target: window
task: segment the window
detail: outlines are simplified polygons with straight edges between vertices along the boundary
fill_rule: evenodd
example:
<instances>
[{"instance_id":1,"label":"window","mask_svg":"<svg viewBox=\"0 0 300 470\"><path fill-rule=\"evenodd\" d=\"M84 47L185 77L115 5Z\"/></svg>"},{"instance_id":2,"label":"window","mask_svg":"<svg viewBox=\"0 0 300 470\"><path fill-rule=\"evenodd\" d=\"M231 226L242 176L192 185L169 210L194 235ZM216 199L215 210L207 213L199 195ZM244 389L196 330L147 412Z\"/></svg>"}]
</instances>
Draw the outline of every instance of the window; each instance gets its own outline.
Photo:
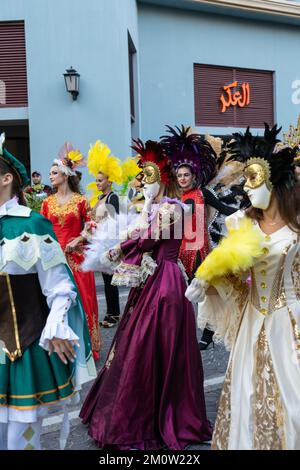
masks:
<instances>
[{"instance_id":1,"label":"window","mask_svg":"<svg viewBox=\"0 0 300 470\"><path fill-rule=\"evenodd\" d=\"M28 107L27 86L26 59L24 21L18 21L16 22L0 22L0 107Z\"/></svg>"},{"instance_id":2,"label":"window","mask_svg":"<svg viewBox=\"0 0 300 470\"><path fill-rule=\"evenodd\" d=\"M257 128L263 128L265 122L272 126L274 122L273 72L260 70L225 67L212 65L194 64L195 119L195 123L199 126L234 127L244 127L249 126ZM248 96L242 97L246 89ZM228 93L224 87L231 87ZM232 94L233 99L229 100L229 93ZM239 95L242 99L236 99ZM223 95L223 101L220 99ZM232 85L236 82L236 86Z\"/></svg>"}]
</instances>

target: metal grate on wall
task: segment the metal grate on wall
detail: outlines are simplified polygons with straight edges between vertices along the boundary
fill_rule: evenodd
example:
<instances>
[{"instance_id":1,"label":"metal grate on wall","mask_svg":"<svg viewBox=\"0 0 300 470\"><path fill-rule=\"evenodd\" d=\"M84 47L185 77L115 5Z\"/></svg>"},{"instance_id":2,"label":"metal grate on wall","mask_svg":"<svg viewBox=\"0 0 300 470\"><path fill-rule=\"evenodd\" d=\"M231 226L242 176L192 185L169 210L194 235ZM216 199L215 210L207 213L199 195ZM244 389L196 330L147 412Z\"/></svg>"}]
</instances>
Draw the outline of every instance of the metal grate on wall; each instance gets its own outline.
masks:
<instances>
[{"instance_id":1,"label":"metal grate on wall","mask_svg":"<svg viewBox=\"0 0 300 470\"><path fill-rule=\"evenodd\" d=\"M23 20L14 22L0 22L0 107L28 107L26 59L25 34L24 24Z\"/></svg>"},{"instance_id":2,"label":"metal grate on wall","mask_svg":"<svg viewBox=\"0 0 300 470\"><path fill-rule=\"evenodd\" d=\"M201 64L194 64L194 85L195 107L195 123L199 126L232 127L244 127L248 126L258 128L263 128L266 121L271 126L274 122L274 72L251 69L247 69ZM250 92L250 102L246 107L230 106L223 113L220 98L224 92L224 87L236 81L239 88L242 83L248 83Z\"/></svg>"}]
</instances>

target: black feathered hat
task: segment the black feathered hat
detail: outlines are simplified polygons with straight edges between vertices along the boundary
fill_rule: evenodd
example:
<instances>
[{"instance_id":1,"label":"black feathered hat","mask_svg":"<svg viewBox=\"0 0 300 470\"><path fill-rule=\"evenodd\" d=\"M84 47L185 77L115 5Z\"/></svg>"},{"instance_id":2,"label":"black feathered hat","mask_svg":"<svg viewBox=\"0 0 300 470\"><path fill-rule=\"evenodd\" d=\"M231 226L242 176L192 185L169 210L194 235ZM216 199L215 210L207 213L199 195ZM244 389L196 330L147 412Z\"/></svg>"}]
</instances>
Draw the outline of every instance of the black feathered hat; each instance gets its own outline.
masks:
<instances>
[{"instance_id":1,"label":"black feathered hat","mask_svg":"<svg viewBox=\"0 0 300 470\"><path fill-rule=\"evenodd\" d=\"M172 161L175 169L179 168L186 165L191 167L193 172L196 176L199 186L205 186L211 179L214 175L216 168L216 154L211 146L203 137L196 133L191 133L191 128L182 126L173 128L167 125L167 132L171 135L165 135L160 137L160 141L166 153Z\"/></svg>"},{"instance_id":2,"label":"black feathered hat","mask_svg":"<svg viewBox=\"0 0 300 470\"><path fill-rule=\"evenodd\" d=\"M228 144L228 148L231 154L229 160L235 160L246 164L246 166L256 163L260 164L263 168L265 173L265 182L270 191L273 187L284 186L291 190L296 181L294 173L294 160L296 153L296 149L288 146L276 150L275 146L280 140L276 138L282 127L277 128L277 125L271 128L265 123L264 137L253 136L248 127L245 133L233 133L233 141Z\"/></svg>"}]
</instances>

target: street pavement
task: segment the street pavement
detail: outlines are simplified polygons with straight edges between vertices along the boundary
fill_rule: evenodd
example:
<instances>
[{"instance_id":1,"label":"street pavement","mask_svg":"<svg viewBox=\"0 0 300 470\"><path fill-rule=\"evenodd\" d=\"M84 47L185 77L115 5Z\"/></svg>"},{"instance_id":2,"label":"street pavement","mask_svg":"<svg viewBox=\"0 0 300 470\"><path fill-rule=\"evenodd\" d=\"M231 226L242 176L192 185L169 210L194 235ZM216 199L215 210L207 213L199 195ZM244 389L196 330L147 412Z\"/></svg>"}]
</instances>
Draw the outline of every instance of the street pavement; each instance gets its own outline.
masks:
<instances>
[{"instance_id":1,"label":"street pavement","mask_svg":"<svg viewBox=\"0 0 300 470\"><path fill-rule=\"evenodd\" d=\"M206 405L208 417L213 424L216 420L217 406L227 364L228 358L228 352L226 352L223 345L215 345L215 347L201 352L202 356L204 371L204 381ZM72 450L98 450L93 441L87 434L87 429L81 422L78 416L81 407L81 403L69 407L70 432L67 444L65 449ZM42 441L42 446L44 449L53 450L59 449L59 431L63 416L60 407L53 407L50 414L43 420ZM100 359L97 363L97 371L101 369L105 361L111 343L116 330L116 328L102 329L102 340L103 344ZM100 320L105 316L105 301L102 282L97 278L97 286L98 300L100 312ZM125 308L128 290L120 288L120 294L121 312ZM209 450L209 444L189 446L189 450ZM91 387L91 383L85 384L81 392L81 398L84 399ZM202 331L198 330L197 334L199 339Z\"/></svg>"}]
</instances>

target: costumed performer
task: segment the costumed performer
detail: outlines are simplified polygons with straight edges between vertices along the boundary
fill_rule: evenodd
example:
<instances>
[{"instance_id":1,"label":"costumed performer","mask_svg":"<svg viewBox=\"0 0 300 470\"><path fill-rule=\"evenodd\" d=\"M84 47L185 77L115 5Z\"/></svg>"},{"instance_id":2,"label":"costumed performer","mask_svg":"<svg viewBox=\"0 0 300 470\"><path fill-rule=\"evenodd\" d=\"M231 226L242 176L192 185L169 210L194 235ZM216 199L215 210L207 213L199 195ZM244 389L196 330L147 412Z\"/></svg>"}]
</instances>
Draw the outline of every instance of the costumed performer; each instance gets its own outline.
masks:
<instances>
[{"instance_id":1,"label":"costumed performer","mask_svg":"<svg viewBox=\"0 0 300 470\"><path fill-rule=\"evenodd\" d=\"M144 176L143 180L145 199L140 229L133 231L131 238L121 244L119 249L111 250L108 255L114 261L120 254L123 259L116 269L113 280L116 284L132 286L125 309L105 364L88 395L79 416L89 425L89 434L100 448L153 450L165 447L172 449L183 449L190 444L210 440L211 426L206 416L201 356L197 344L195 320L192 304L184 297L186 285L182 272L177 263L182 234L182 205L171 163L158 142L147 141L145 145L140 141L135 141L133 148L140 154Z\"/></svg>"},{"instance_id":2,"label":"costumed performer","mask_svg":"<svg viewBox=\"0 0 300 470\"><path fill-rule=\"evenodd\" d=\"M98 307L94 274L91 272L82 272L81 265L84 259L83 250L83 245L85 241L81 234L85 224L91 220L90 208L87 199L80 192L78 175L76 173L76 169L84 164L84 160L82 155L79 151L74 149L71 144L65 143L59 153L59 158L54 160L53 164L50 170L50 180L52 185L56 192L47 198L42 204L41 213L52 222L55 233L62 248L65 254L81 296L88 324L91 340L94 359L98 361L101 344L100 332L98 314Z\"/></svg>"},{"instance_id":3,"label":"costumed performer","mask_svg":"<svg viewBox=\"0 0 300 470\"><path fill-rule=\"evenodd\" d=\"M299 242L300 226L298 216L300 211L299 186L294 177L294 158L296 150L289 147L274 151L280 129L265 127L264 138L253 137L248 128L245 134L234 134L235 141L229 146L233 159L245 164L244 174L246 179L244 187L252 206L244 212L239 211L226 219L228 236L213 250L200 267L186 293L190 300L199 301L199 323L211 323L215 330L215 338L222 339L231 352L220 400L212 447L216 449L255 449L259 450L300 449L299 391L300 383L300 247Z\"/></svg>"},{"instance_id":4,"label":"costumed performer","mask_svg":"<svg viewBox=\"0 0 300 470\"><path fill-rule=\"evenodd\" d=\"M91 145L88 153L87 164L89 171L96 179L96 185L98 193L97 199L92 209L92 219L95 224L86 224L84 232L82 234L90 244L86 252L85 261L82 268L85 272L88 269L100 271L99 259L100 255L94 251L98 248L108 249L104 239L115 240L115 233L118 222L120 210L120 203L118 195L112 188L113 183L118 185L122 183L122 169L120 160L111 154L110 148L104 143L97 139L94 145ZM104 283L104 289L107 309L104 318L100 324L105 328L110 328L115 326L119 322L120 314L119 294L118 287L111 284L112 276L112 272L101 270Z\"/></svg>"},{"instance_id":5,"label":"costumed performer","mask_svg":"<svg viewBox=\"0 0 300 470\"><path fill-rule=\"evenodd\" d=\"M85 317L80 298L64 255L57 241L50 222L40 215L26 207L21 188L28 185L29 180L24 166L3 147L4 134L0 138L0 322L0 450L10 450L41 449L40 440L42 419L52 405L67 405L80 385L94 378L96 374ZM63 421L60 446L65 446L68 430L67 421ZM80 348L75 348L76 344L80 344Z\"/></svg>"}]
</instances>

